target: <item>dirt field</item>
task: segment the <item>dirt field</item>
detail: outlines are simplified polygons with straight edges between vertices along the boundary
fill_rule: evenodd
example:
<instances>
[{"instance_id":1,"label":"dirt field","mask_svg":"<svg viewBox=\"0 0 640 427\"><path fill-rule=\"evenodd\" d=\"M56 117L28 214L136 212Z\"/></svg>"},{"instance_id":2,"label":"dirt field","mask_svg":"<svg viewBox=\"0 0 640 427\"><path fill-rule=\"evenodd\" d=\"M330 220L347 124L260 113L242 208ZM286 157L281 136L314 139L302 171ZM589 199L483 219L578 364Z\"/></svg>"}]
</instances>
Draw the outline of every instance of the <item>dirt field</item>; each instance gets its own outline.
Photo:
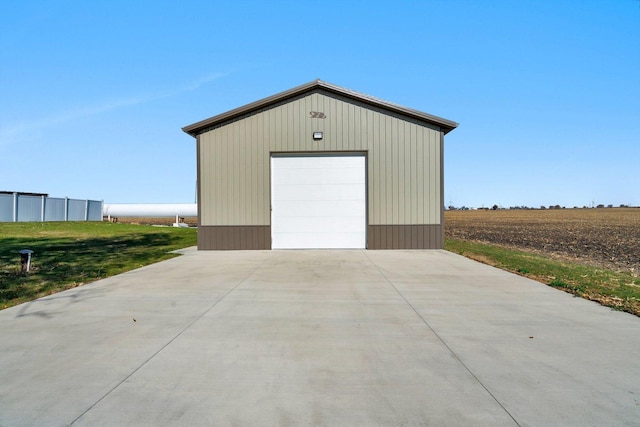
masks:
<instances>
[{"instance_id":1,"label":"dirt field","mask_svg":"<svg viewBox=\"0 0 640 427\"><path fill-rule=\"evenodd\" d=\"M630 272L637 276L640 272L640 208L603 208L599 209L518 210L478 211L445 211L445 235L450 238L482 242L548 254L558 258L575 261L620 271Z\"/></svg>"}]
</instances>

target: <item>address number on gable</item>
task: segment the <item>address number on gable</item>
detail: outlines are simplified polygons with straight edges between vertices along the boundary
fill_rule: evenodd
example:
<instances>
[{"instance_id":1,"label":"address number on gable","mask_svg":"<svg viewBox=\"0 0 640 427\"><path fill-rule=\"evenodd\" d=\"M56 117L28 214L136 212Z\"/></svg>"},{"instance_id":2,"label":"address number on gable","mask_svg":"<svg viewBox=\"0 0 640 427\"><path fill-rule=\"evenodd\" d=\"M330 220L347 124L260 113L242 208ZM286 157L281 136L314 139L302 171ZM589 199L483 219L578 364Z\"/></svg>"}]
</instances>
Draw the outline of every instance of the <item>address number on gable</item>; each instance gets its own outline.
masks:
<instances>
[{"instance_id":1,"label":"address number on gable","mask_svg":"<svg viewBox=\"0 0 640 427\"><path fill-rule=\"evenodd\" d=\"M326 117L326 115L322 112L318 112L312 111L309 113L311 118L316 118L325 119Z\"/></svg>"}]
</instances>

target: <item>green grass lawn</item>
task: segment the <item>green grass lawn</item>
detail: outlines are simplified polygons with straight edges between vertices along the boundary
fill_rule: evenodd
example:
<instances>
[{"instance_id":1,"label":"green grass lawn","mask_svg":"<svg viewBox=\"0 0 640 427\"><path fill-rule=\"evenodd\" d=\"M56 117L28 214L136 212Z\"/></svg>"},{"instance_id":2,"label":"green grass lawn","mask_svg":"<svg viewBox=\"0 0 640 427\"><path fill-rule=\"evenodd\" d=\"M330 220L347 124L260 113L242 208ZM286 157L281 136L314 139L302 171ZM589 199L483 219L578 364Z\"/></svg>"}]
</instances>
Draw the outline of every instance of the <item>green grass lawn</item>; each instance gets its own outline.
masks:
<instances>
[{"instance_id":1,"label":"green grass lawn","mask_svg":"<svg viewBox=\"0 0 640 427\"><path fill-rule=\"evenodd\" d=\"M546 256L527 252L508 249L498 246L451 239L445 239L445 249L496 267L525 276L581 297L595 301L618 310L622 310L640 316L640 278L629 273L614 271L582 264L562 261Z\"/></svg>"},{"instance_id":2,"label":"green grass lawn","mask_svg":"<svg viewBox=\"0 0 640 427\"><path fill-rule=\"evenodd\" d=\"M191 228L165 227L96 222L46 222L42 223L0 223L0 309L94 281L176 256L168 252L196 244L196 229ZM18 251L26 248L34 251L30 273L25 274L20 272L20 258Z\"/></svg>"}]
</instances>

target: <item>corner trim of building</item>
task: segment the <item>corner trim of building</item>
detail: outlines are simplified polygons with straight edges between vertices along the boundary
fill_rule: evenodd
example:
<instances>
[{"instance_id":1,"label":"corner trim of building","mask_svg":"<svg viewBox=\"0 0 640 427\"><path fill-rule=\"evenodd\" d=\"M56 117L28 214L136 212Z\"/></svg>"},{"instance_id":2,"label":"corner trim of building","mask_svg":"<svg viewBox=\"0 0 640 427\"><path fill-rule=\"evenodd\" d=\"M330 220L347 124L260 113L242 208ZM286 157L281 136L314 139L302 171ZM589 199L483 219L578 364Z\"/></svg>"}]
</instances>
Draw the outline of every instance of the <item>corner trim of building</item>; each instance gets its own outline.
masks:
<instances>
[{"instance_id":1,"label":"corner trim of building","mask_svg":"<svg viewBox=\"0 0 640 427\"><path fill-rule=\"evenodd\" d=\"M197 222L197 226L200 227L202 215L201 216L202 206L201 179L201 168L200 164L201 156L201 140L200 135L196 135L196 165L197 167L196 184Z\"/></svg>"},{"instance_id":2,"label":"corner trim of building","mask_svg":"<svg viewBox=\"0 0 640 427\"><path fill-rule=\"evenodd\" d=\"M442 250L444 247L444 243L445 235L444 231L445 227L445 219L444 214L445 210L444 181L444 133L442 130L440 133L440 198L440 223L442 230L440 237L440 244Z\"/></svg>"}]
</instances>

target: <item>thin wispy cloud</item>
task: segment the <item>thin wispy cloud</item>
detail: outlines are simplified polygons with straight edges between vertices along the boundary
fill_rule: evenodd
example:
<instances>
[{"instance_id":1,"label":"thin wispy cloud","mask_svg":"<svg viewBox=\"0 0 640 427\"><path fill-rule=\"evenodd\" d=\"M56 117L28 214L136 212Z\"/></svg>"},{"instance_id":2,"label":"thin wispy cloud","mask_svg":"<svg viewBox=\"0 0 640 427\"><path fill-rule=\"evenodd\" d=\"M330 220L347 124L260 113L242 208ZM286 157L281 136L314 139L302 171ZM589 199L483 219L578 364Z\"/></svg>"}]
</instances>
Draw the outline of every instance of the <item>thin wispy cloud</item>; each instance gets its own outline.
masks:
<instances>
[{"instance_id":1,"label":"thin wispy cloud","mask_svg":"<svg viewBox=\"0 0 640 427\"><path fill-rule=\"evenodd\" d=\"M184 92L188 92L196 90L210 82L211 82L227 75L223 73L212 73L194 81L189 84L184 86L179 92L180 93Z\"/></svg>"},{"instance_id":2,"label":"thin wispy cloud","mask_svg":"<svg viewBox=\"0 0 640 427\"><path fill-rule=\"evenodd\" d=\"M80 107L64 111L44 117L22 121L5 126L0 127L0 147L15 143L23 142L29 134L57 125L70 123L76 120L97 115L127 107L143 104L158 100L175 96L196 90L207 84L226 75L222 73L213 73L199 78L180 87L151 95L132 97L128 97L110 101L97 105Z\"/></svg>"}]
</instances>

